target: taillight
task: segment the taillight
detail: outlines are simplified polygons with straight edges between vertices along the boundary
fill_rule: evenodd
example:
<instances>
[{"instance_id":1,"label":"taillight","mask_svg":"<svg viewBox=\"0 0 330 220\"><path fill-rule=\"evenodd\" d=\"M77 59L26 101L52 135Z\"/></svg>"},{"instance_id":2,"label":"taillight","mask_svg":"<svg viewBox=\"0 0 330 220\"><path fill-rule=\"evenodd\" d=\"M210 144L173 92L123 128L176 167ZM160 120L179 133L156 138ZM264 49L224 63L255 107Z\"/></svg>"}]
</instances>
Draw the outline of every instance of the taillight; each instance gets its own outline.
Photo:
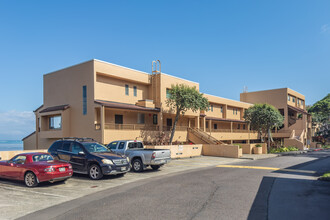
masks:
<instances>
[{"instance_id":1,"label":"taillight","mask_svg":"<svg viewBox=\"0 0 330 220\"><path fill-rule=\"evenodd\" d=\"M153 151L151 158L154 159L155 159L156 155L155 151L154 153Z\"/></svg>"},{"instance_id":2,"label":"taillight","mask_svg":"<svg viewBox=\"0 0 330 220\"><path fill-rule=\"evenodd\" d=\"M69 169L72 169L72 165L69 165Z\"/></svg>"},{"instance_id":3,"label":"taillight","mask_svg":"<svg viewBox=\"0 0 330 220\"><path fill-rule=\"evenodd\" d=\"M45 168L44 171L47 172L55 172L55 168L51 167L47 167L49 168Z\"/></svg>"}]
</instances>

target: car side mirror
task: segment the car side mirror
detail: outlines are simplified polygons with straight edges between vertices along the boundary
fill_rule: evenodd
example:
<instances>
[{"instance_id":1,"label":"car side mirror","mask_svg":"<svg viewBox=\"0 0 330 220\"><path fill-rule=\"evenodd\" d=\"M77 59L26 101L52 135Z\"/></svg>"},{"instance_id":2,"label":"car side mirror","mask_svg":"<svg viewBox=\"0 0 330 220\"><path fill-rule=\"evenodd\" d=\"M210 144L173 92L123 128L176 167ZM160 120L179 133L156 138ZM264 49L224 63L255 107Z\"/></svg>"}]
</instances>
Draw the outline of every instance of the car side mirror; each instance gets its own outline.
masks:
<instances>
[{"instance_id":1,"label":"car side mirror","mask_svg":"<svg viewBox=\"0 0 330 220\"><path fill-rule=\"evenodd\" d=\"M86 154L82 151L81 151L77 153L79 154L77 155L81 155L81 156Z\"/></svg>"}]
</instances>

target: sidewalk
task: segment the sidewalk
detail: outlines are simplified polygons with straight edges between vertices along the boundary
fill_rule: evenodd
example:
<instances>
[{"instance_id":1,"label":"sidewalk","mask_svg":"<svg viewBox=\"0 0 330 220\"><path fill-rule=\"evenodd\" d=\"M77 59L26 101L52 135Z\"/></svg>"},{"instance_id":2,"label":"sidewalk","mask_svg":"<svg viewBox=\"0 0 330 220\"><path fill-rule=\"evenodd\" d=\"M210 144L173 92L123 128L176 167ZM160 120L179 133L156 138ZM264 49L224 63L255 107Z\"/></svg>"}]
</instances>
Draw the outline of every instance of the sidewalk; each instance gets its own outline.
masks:
<instances>
[{"instance_id":1,"label":"sidewalk","mask_svg":"<svg viewBox=\"0 0 330 220\"><path fill-rule=\"evenodd\" d=\"M279 154L242 154L244 155L240 158L239 159L257 160L262 159L274 158L275 157L282 156Z\"/></svg>"}]
</instances>

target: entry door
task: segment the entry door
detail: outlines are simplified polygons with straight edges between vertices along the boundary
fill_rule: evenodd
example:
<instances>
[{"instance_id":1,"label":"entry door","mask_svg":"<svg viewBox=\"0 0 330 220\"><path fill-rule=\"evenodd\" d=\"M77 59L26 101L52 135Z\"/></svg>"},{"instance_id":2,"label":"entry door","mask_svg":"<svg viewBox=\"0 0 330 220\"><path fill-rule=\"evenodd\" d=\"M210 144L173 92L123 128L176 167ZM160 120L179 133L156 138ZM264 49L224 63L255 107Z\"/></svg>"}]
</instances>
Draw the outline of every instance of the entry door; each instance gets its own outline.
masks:
<instances>
[{"instance_id":1,"label":"entry door","mask_svg":"<svg viewBox=\"0 0 330 220\"><path fill-rule=\"evenodd\" d=\"M70 162L72 166L74 171L82 172L87 170L85 170L86 160L85 155L80 155L79 152L83 152L85 153L80 144L76 143L72 143L71 146L71 157Z\"/></svg>"},{"instance_id":2,"label":"entry door","mask_svg":"<svg viewBox=\"0 0 330 220\"><path fill-rule=\"evenodd\" d=\"M167 126L171 127L172 125L172 119L169 119L168 117L167 122Z\"/></svg>"}]
</instances>

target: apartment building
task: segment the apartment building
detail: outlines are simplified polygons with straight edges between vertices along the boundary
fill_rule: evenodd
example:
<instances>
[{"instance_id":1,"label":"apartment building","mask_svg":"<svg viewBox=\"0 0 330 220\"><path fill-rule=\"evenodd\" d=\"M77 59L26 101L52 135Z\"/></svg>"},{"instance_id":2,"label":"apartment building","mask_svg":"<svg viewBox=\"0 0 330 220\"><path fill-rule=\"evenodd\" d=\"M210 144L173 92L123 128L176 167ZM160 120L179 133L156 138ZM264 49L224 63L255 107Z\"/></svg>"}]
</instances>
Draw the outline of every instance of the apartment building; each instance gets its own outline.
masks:
<instances>
[{"instance_id":1,"label":"apartment building","mask_svg":"<svg viewBox=\"0 0 330 220\"><path fill-rule=\"evenodd\" d=\"M287 88L283 88L279 89L261 91L241 93L240 96L240 100L245 102L254 103L252 104L261 103L267 103L272 105L276 107L284 117L284 123L282 127L273 131L273 138L283 142L283 146L300 146L301 149L303 146L310 145L312 138L312 123L311 115L307 113L305 103L305 96L291 89Z\"/></svg>"},{"instance_id":2,"label":"apartment building","mask_svg":"<svg viewBox=\"0 0 330 220\"><path fill-rule=\"evenodd\" d=\"M102 143L108 143L113 140L124 139L135 139L144 141L148 143L154 143L161 138L168 138L174 121L175 113L165 103L172 85L183 84L194 87L199 91L199 83L186 80L158 72L151 74L97 60L92 60L44 75L43 80L43 105L34 111L36 118L36 131L23 139L24 143L24 149L47 149L55 140L65 137L91 137ZM188 111L179 120L174 138L174 142L214 143L218 141L229 142L247 142L258 139L257 135L249 131L248 126L243 119L243 112L252 104L231 100L209 95L205 95L211 103L210 110L203 112L196 112Z\"/></svg>"},{"instance_id":3,"label":"apartment building","mask_svg":"<svg viewBox=\"0 0 330 220\"><path fill-rule=\"evenodd\" d=\"M34 111L36 119L36 131L23 139L25 149L47 149L55 140L67 137L90 137L102 143L106 144L114 140L121 140L126 139L141 140L148 144L155 144L161 140L168 140L174 119L175 113L166 104L171 86L177 84L184 84L199 89L199 83L183 79L153 70L151 74L124 67L98 60L92 60L44 75L43 105ZM280 101L270 103L279 108L283 115L288 115L283 128L273 135L280 138L292 138L292 130L296 130L295 136L302 135L303 125L306 121L304 96L289 89L282 90L272 90L271 94L266 91L241 94L241 101L237 101L206 94L203 95L209 100L210 107L207 111L197 112L188 111L179 119L173 141L181 143L211 144L224 143L252 143L257 142L261 139L256 132L250 130L249 125L243 120L244 111L255 103L276 100ZM303 113L301 122L298 113ZM281 101L285 95L284 103ZM273 96L270 100L269 95Z\"/></svg>"}]
</instances>

